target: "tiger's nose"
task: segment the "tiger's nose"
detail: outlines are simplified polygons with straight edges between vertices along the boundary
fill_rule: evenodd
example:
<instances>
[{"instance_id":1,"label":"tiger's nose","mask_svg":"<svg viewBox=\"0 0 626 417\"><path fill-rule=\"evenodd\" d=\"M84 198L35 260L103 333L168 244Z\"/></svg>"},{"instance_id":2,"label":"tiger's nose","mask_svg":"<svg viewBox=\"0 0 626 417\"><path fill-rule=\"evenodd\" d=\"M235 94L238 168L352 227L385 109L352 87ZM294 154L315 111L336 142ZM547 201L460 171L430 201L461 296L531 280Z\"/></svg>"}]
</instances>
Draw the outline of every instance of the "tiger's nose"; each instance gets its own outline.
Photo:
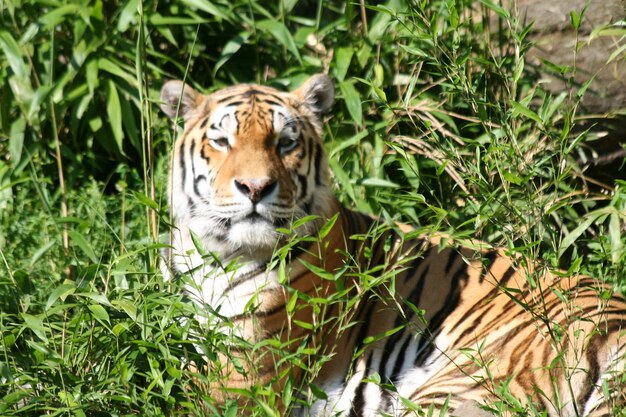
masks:
<instances>
[{"instance_id":1,"label":"tiger's nose","mask_svg":"<svg viewBox=\"0 0 626 417\"><path fill-rule=\"evenodd\" d=\"M270 178L257 178L251 179L246 178L242 179L235 179L234 182L236 188L253 203L257 203L272 192L277 187L277 181Z\"/></svg>"}]
</instances>

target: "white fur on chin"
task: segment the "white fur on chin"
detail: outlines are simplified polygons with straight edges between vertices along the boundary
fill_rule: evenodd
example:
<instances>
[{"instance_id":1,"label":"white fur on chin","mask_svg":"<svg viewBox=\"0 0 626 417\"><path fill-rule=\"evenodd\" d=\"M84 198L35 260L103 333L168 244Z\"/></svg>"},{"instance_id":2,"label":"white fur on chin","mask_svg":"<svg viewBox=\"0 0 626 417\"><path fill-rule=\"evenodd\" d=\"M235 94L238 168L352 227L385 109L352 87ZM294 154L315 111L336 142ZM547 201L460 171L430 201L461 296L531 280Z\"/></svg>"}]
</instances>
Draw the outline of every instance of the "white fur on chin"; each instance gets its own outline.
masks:
<instances>
[{"instance_id":1,"label":"white fur on chin","mask_svg":"<svg viewBox=\"0 0 626 417\"><path fill-rule=\"evenodd\" d=\"M280 236L274 225L264 220L258 219L243 220L233 224L228 233L228 240L233 246L243 248L253 252L256 251L271 251L275 248Z\"/></svg>"}]
</instances>

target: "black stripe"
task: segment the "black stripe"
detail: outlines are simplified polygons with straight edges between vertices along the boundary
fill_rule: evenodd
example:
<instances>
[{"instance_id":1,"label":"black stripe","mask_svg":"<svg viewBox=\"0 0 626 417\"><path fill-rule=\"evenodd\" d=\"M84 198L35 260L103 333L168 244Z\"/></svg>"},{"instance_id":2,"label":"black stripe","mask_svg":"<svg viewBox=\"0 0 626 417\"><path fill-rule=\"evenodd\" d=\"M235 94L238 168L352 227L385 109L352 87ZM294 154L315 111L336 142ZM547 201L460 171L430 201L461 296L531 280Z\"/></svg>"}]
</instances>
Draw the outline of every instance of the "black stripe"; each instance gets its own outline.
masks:
<instances>
[{"instance_id":1,"label":"black stripe","mask_svg":"<svg viewBox=\"0 0 626 417\"><path fill-rule=\"evenodd\" d=\"M440 327L450 313L456 309L459 303L461 291L460 283L468 278L466 265L462 264L455 274L451 278L449 283L450 287L446 298L442 306L432 318L429 322L426 333L420 341L420 352L417 356L415 362L415 366L422 366L427 358L434 349L434 344L432 343L440 331Z\"/></svg>"},{"instance_id":2,"label":"black stripe","mask_svg":"<svg viewBox=\"0 0 626 417\"><path fill-rule=\"evenodd\" d=\"M364 411L365 402L364 395L364 391L367 383L361 382L357 388L355 393L355 397L352 402L352 406L350 412L350 417L357 417L363 415L362 411ZM366 365L366 377L367 375L367 370L369 370L371 365L372 355L370 352Z\"/></svg>"},{"instance_id":3,"label":"black stripe","mask_svg":"<svg viewBox=\"0 0 626 417\"><path fill-rule=\"evenodd\" d=\"M425 284L427 274L429 273L430 265L426 265L424 269L420 275L416 284L411 292L408 296L406 301L419 308L421 301L421 297ZM406 272L409 274L412 270L416 273L418 268L427 257L429 252L434 248L432 246L426 254L425 254L424 258L419 257L415 260L414 260L410 270ZM407 315L407 319L414 314L412 308L408 311L411 315Z\"/></svg>"},{"instance_id":4,"label":"black stripe","mask_svg":"<svg viewBox=\"0 0 626 417\"><path fill-rule=\"evenodd\" d=\"M219 130L223 130L224 126L223 127L224 120L230 116L230 113L227 113L223 115L219 122Z\"/></svg>"},{"instance_id":5,"label":"black stripe","mask_svg":"<svg viewBox=\"0 0 626 417\"><path fill-rule=\"evenodd\" d=\"M489 313L495 306L495 304L489 304L485 309L484 303L484 299L480 299L465 313L462 319L458 320L450 330L451 333L460 325L464 325L465 328L461 334L457 337L455 342L462 341L469 333L474 333L476 328L482 323L483 319L490 317ZM473 320L471 324L468 323L469 317L472 313L477 312L480 308L484 308L475 320ZM503 323L497 320L498 325L501 325ZM488 332L483 331L481 335ZM495 316L500 318L503 316ZM477 338L481 338L478 335Z\"/></svg>"},{"instance_id":6,"label":"black stripe","mask_svg":"<svg viewBox=\"0 0 626 417\"><path fill-rule=\"evenodd\" d=\"M447 275L450 271L456 259L460 256L459 252L455 250L451 250L450 255L446 264L445 268L445 272Z\"/></svg>"},{"instance_id":7,"label":"black stripe","mask_svg":"<svg viewBox=\"0 0 626 417\"><path fill-rule=\"evenodd\" d=\"M301 188L301 192L299 197L297 198L301 199L305 198L307 194L308 188L307 190L308 185L307 183L308 179L309 178L303 175L298 175L298 181L300 182ZM307 213L310 211L306 211Z\"/></svg>"},{"instance_id":8,"label":"black stripe","mask_svg":"<svg viewBox=\"0 0 626 417\"><path fill-rule=\"evenodd\" d=\"M323 153L322 146L318 143L317 142L315 149L315 184L318 186L322 185L321 180L321 164Z\"/></svg>"},{"instance_id":9,"label":"black stripe","mask_svg":"<svg viewBox=\"0 0 626 417\"><path fill-rule=\"evenodd\" d=\"M181 182L183 186L183 190L186 187L184 187L186 180L186 167L185 160L186 162L185 155L185 141L181 141L179 149L179 161L181 173Z\"/></svg>"},{"instance_id":10,"label":"black stripe","mask_svg":"<svg viewBox=\"0 0 626 417\"><path fill-rule=\"evenodd\" d=\"M311 213L312 209L312 202L310 198L308 201L304 202L301 206L306 214L313 214Z\"/></svg>"},{"instance_id":11,"label":"black stripe","mask_svg":"<svg viewBox=\"0 0 626 417\"><path fill-rule=\"evenodd\" d=\"M201 195L198 188L198 183L203 180L206 180L206 176L204 175L199 175L196 177L194 177L193 186L194 193L198 196L201 197Z\"/></svg>"},{"instance_id":12,"label":"black stripe","mask_svg":"<svg viewBox=\"0 0 626 417\"><path fill-rule=\"evenodd\" d=\"M487 274L491 269L495 261L498 256L498 252L496 250L492 250L483 255L484 262L483 260L483 271L480 276L479 281L479 283L483 283L484 279Z\"/></svg>"},{"instance_id":13,"label":"black stripe","mask_svg":"<svg viewBox=\"0 0 626 417\"><path fill-rule=\"evenodd\" d=\"M252 87L250 87L250 88L241 94L241 96L245 97L249 97L258 94L265 94L267 93L260 90L258 90Z\"/></svg>"},{"instance_id":14,"label":"black stripe","mask_svg":"<svg viewBox=\"0 0 626 417\"><path fill-rule=\"evenodd\" d=\"M271 99L256 97L257 102L262 103L278 106L284 107L284 103L282 103L279 101Z\"/></svg>"},{"instance_id":15,"label":"black stripe","mask_svg":"<svg viewBox=\"0 0 626 417\"><path fill-rule=\"evenodd\" d=\"M599 379L598 346L604 344L604 337L600 334L595 334L589 342L585 354L589 364L587 368L585 384L583 386L576 401L578 410L584 410L585 406L591 397L595 389L595 384L601 385Z\"/></svg>"},{"instance_id":16,"label":"black stripe","mask_svg":"<svg viewBox=\"0 0 626 417\"><path fill-rule=\"evenodd\" d=\"M398 353L395 364L390 377L391 383L395 385L398 381L402 367L405 361L405 357L406 351L411 341L412 337L410 333L402 345Z\"/></svg>"},{"instance_id":17,"label":"black stripe","mask_svg":"<svg viewBox=\"0 0 626 417\"><path fill-rule=\"evenodd\" d=\"M514 265L510 265L502 276L498 281L498 287L503 288L504 288L512 276L515 274L516 270L513 266ZM497 288L493 290L497 290L499 288Z\"/></svg>"},{"instance_id":18,"label":"black stripe","mask_svg":"<svg viewBox=\"0 0 626 417\"><path fill-rule=\"evenodd\" d=\"M241 105L247 102L248 101L241 100L237 100L237 97L233 97L233 101L228 102L224 107L236 107Z\"/></svg>"},{"instance_id":19,"label":"black stripe","mask_svg":"<svg viewBox=\"0 0 626 417\"><path fill-rule=\"evenodd\" d=\"M192 176L194 183L194 191L197 195L196 188L196 182L195 184L196 178L196 173L193 155L194 155L195 148L196 144L195 140L193 140L190 145L189 153L191 157L191 162Z\"/></svg>"},{"instance_id":20,"label":"black stripe","mask_svg":"<svg viewBox=\"0 0 626 417\"><path fill-rule=\"evenodd\" d=\"M306 176L310 175L313 159L313 140L309 140L308 143L308 151L307 149L308 155L308 164ZM300 135L303 142L304 144L305 137L304 139L304 135L301 131Z\"/></svg>"},{"instance_id":21,"label":"black stripe","mask_svg":"<svg viewBox=\"0 0 626 417\"><path fill-rule=\"evenodd\" d=\"M354 345L355 347L355 351L358 351L362 349L364 345L363 342L367 335L368 329L368 325L370 322L370 317L372 313L373 308L375 307L375 303L370 303L368 304L364 303L365 314L359 314L354 317L359 317L362 319L357 322L360 326L359 331L355 339ZM358 326L352 326L348 334L349 339L351 337L352 333Z\"/></svg>"}]
</instances>

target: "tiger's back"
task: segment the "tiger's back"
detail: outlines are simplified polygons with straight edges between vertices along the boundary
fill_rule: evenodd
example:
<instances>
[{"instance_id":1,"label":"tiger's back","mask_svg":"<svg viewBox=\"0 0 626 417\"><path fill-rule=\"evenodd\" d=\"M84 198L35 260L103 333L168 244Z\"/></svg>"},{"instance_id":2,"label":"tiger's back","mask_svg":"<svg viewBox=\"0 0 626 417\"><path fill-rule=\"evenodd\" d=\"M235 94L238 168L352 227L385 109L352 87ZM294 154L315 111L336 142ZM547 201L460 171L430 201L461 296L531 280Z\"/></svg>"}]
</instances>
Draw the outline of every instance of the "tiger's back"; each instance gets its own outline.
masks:
<instances>
[{"instance_id":1,"label":"tiger's back","mask_svg":"<svg viewBox=\"0 0 626 417\"><path fill-rule=\"evenodd\" d=\"M511 260L502 250L441 247L440 238L422 240L416 249L418 254L406 271L398 275L392 292L380 297L381 301L364 307L357 319L360 324L339 343L347 359L353 351L363 348L363 341L381 334L392 334L367 347L350 370L343 369L341 374L351 372L354 384L349 393L340 385L334 387L334 402L347 404L359 415L376 415L379 409L397 415L415 415L400 398L420 405L453 410L470 401L481 403L506 399L506 393L518 398L531 409L548 411L548 415L611 415L611 408L623 406L626 397L619 379L623 377L625 348L624 319L626 304L621 296L612 294L610 287L588 277L564 278L543 270L534 270L521 259ZM605 402L600 388L603 379L613 387L615 397ZM327 415L328 402L318 403L322 415ZM407 306L417 306L425 312L423 317ZM500 405L505 409L515 409L516 403L511 402ZM382 385L370 382L378 380L396 388L391 390ZM531 286L527 274L532 274L537 286ZM337 372L335 364L330 372Z\"/></svg>"},{"instance_id":2,"label":"tiger's back","mask_svg":"<svg viewBox=\"0 0 626 417\"><path fill-rule=\"evenodd\" d=\"M177 140L171 167L170 204L175 225L169 262L176 273L192 276L186 291L199 302L209 304L238 329L238 335L254 342L269 338L307 340L329 359L314 375L296 374L304 383L311 381L325 392L324 399L311 398L312 405L292 412L304 415L415 415L412 405L453 410L471 400L482 404L509 398L509 408L545 410L550 415L611 415L611 407L624 405L624 392L618 382L624 373L625 344L622 333L626 308L623 297L611 293L611 287L589 277L562 277L505 255L502 250L463 247L439 237L410 237L395 226L380 226L376 220L341 206L333 197L321 140L322 114L332 105L332 85L326 76L317 75L289 94L257 85L239 85L205 96L178 82L167 83L162 90L163 110L172 117L178 112L185 120L185 131ZM282 387L273 356L264 355L242 373L226 365L225 386L239 388L272 382ZM272 259L272 252L291 241L277 230L290 229L304 239L292 248L287 268L281 270ZM332 304L321 314L306 300L329 298L344 288L358 301L348 313L341 302ZM375 286L365 286L356 270L369 269L375 277L388 277ZM232 272L221 267L237 258L240 267ZM297 325L305 322L327 323L322 327ZM601 385L618 386L605 396ZM296 305L286 308L296 293ZM299 222L312 214L317 219ZM352 321L347 324L331 317Z\"/></svg>"}]
</instances>

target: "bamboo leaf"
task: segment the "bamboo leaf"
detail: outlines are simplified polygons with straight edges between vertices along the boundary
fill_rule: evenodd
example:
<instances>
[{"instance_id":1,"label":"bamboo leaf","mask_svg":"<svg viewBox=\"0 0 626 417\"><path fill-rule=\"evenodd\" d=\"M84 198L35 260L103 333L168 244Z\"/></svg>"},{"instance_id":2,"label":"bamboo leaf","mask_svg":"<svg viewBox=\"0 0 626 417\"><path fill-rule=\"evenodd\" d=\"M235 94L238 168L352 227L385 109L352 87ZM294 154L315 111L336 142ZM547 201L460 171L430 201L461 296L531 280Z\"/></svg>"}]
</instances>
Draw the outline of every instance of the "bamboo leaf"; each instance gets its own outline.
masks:
<instances>
[{"instance_id":1,"label":"bamboo leaf","mask_svg":"<svg viewBox=\"0 0 626 417\"><path fill-rule=\"evenodd\" d=\"M63 284L53 290L48 299L46 303L46 310L49 310L52 306L59 298L64 301L66 297L72 294L76 291L76 285L67 283L69 284Z\"/></svg>"},{"instance_id":2,"label":"bamboo leaf","mask_svg":"<svg viewBox=\"0 0 626 417\"><path fill-rule=\"evenodd\" d=\"M214 2L206 0L181 0L181 2L187 5L192 7L203 11L221 19L225 20L229 20L227 16L224 11L215 5Z\"/></svg>"},{"instance_id":3,"label":"bamboo leaf","mask_svg":"<svg viewBox=\"0 0 626 417\"><path fill-rule=\"evenodd\" d=\"M335 57L335 70L334 74L336 79L340 82L344 81L351 62L354 54L354 47L339 47L335 52L334 59Z\"/></svg>"},{"instance_id":4,"label":"bamboo leaf","mask_svg":"<svg viewBox=\"0 0 626 417\"><path fill-rule=\"evenodd\" d=\"M98 263L98 259L95 254L91 246L82 234L74 230L69 230L68 234L72 242L81 249L82 252L94 263Z\"/></svg>"},{"instance_id":5,"label":"bamboo leaf","mask_svg":"<svg viewBox=\"0 0 626 417\"><path fill-rule=\"evenodd\" d=\"M559 248L558 255L559 257L562 256L565 251L583 234L596 219L596 217L590 216L577 227L573 230L563 239Z\"/></svg>"},{"instance_id":6,"label":"bamboo leaf","mask_svg":"<svg viewBox=\"0 0 626 417\"><path fill-rule=\"evenodd\" d=\"M24 61L21 49L13 37L7 31L0 31L0 47L5 56L8 60L10 68L17 77L23 80L28 78L30 72Z\"/></svg>"},{"instance_id":7,"label":"bamboo leaf","mask_svg":"<svg viewBox=\"0 0 626 417\"><path fill-rule=\"evenodd\" d=\"M220 57L216 63L213 70L213 74L217 73L219 69L233 57L247 41L250 36L249 32L244 31L240 33L233 38L227 42L222 51Z\"/></svg>"},{"instance_id":8,"label":"bamboo leaf","mask_svg":"<svg viewBox=\"0 0 626 417\"><path fill-rule=\"evenodd\" d=\"M278 21L274 20L267 19L257 22L257 27L269 33L281 44L296 58L298 62L301 62L301 58L296 44L294 40L289 31L284 24Z\"/></svg>"},{"instance_id":9,"label":"bamboo leaf","mask_svg":"<svg viewBox=\"0 0 626 417\"><path fill-rule=\"evenodd\" d=\"M354 81L345 81L339 84L340 90L349 113L354 122L358 125L362 125L362 113L361 100L359 95L354 85Z\"/></svg>"},{"instance_id":10,"label":"bamboo leaf","mask_svg":"<svg viewBox=\"0 0 626 417\"><path fill-rule=\"evenodd\" d=\"M519 114L523 115L541 125L543 124L543 122L537 113L536 113L524 105L519 103L515 101L510 101L513 109L513 116L517 117Z\"/></svg>"},{"instance_id":11,"label":"bamboo leaf","mask_svg":"<svg viewBox=\"0 0 626 417\"><path fill-rule=\"evenodd\" d=\"M14 166L17 166L21 160L22 153L24 145L24 140L26 125L26 120L23 118L17 118L11 125L9 136L9 154Z\"/></svg>"},{"instance_id":12,"label":"bamboo leaf","mask_svg":"<svg viewBox=\"0 0 626 417\"><path fill-rule=\"evenodd\" d=\"M110 321L109 316L105 308L100 305L94 304L96 305L89 305L88 308L91 312L93 317L95 318L99 321L110 325Z\"/></svg>"},{"instance_id":13,"label":"bamboo leaf","mask_svg":"<svg viewBox=\"0 0 626 417\"><path fill-rule=\"evenodd\" d=\"M124 155L123 144L124 135L122 125L123 122L120 101L117 89L113 81L109 80L106 85L106 91L107 97L106 110L109 122L118 151L120 154Z\"/></svg>"}]
</instances>

